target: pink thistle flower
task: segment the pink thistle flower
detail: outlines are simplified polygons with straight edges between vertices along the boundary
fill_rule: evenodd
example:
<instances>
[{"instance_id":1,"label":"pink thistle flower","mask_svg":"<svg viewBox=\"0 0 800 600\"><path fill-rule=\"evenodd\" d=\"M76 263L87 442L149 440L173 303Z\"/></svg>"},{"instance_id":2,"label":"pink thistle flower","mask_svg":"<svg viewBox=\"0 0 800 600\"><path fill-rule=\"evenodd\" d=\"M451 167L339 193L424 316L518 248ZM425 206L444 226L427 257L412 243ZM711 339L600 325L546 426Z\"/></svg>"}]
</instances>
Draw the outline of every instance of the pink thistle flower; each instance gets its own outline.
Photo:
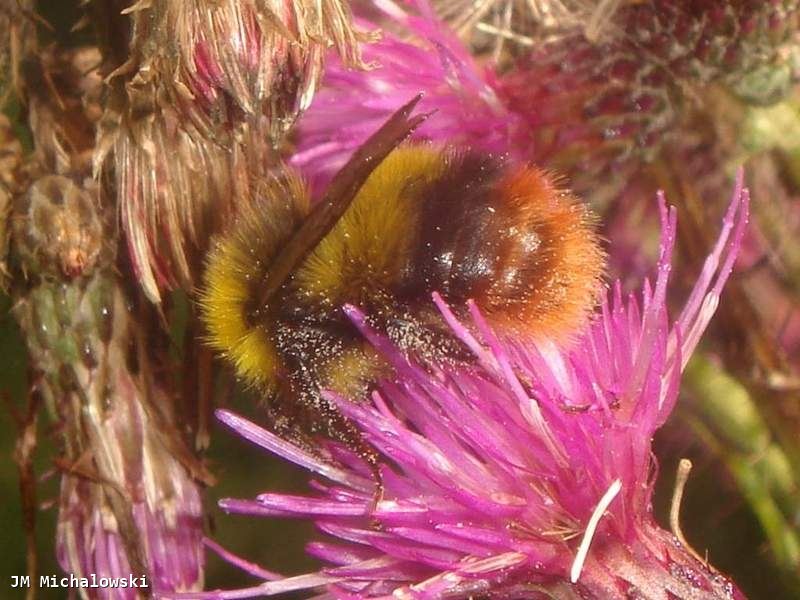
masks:
<instances>
[{"instance_id":1,"label":"pink thistle flower","mask_svg":"<svg viewBox=\"0 0 800 600\"><path fill-rule=\"evenodd\" d=\"M382 457L383 492L377 502L369 468L362 460L333 442L323 446L324 458L317 457L227 411L218 411L219 419L248 440L318 475L311 497L266 492L253 500L225 499L219 503L225 511L250 515L312 519L335 542L311 542L307 551L330 565L315 573L287 578L273 578L251 588L190 596L222 599L274 595L293 590L315 590L318 598L390 598L545 597L593 599L633 598L744 598L735 586L654 522L651 505L656 468L651 449L652 435L669 417L678 396L681 373L715 311L739 249L749 214L749 195L740 176L720 234L683 309L671 325L665 303L676 231L676 213L660 198L662 237L655 285L645 282L640 294L624 296L617 283L595 318L569 349L548 341L524 342L498 339L473 306L471 329L459 322L440 297L433 298L453 333L475 354L474 366L448 369L413 364L384 337L371 330L357 307L345 307L353 323L395 369L396 379L383 382L368 405L329 395Z\"/></svg>"},{"instance_id":2,"label":"pink thistle flower","mask_svg":"<svg viewBox=\"0 0 800 600\"><path fill-rule=\"evenodd\" d=\"M202 502L198 488L180 464L157 447L152 435L146 435L144 457L125 455L122 459L148 460L142 472L128 474L130 479L139 475L142 481L124 482L140 496L129 499L120 493L125 487L106 485L68 474L62 477L56 542L56 556L61 567L77 579L95 577L99 581L105 578L130 583L125 589L102 587L94 591L83 590L84 597L119 600L140 598L147 589L154 591L202 589L205 563L202 540ZM123 421L124 415L116 415L116 419L109 429L110 436L123 437L122 429L132 430L131 424ZM141 439L142 431L132 434ZM136 550L140 556L130 556ZM130 518L126 523L123 515Z\"/></svg>"},{"instance_id":3,"label":"pink thistle flower","mask_svg":"<svg viewBox=\"0 0 800 600\"><path fill-rule=\"evenodd\" d=\"M434 17L426 3L415 2L423 16L411 16L390 2L375 3L389 18L414 36L409 41L387 32L379 42L362 47L363 60L376 66L368 71L350 69L334 55L329 56L322 87L298 125L299 146L290 162L302 170L316 190L321 190L361 144L401 105L422 92L420 111L436 111L412 134L412 139L446 142L451 145L470 145L488 152L504 153L508 146L508 132L516 128L519 118L505 108L496 95L493 87L491 70L478 65L462 42L440 21Z\"/></svg>"}]
</instances>

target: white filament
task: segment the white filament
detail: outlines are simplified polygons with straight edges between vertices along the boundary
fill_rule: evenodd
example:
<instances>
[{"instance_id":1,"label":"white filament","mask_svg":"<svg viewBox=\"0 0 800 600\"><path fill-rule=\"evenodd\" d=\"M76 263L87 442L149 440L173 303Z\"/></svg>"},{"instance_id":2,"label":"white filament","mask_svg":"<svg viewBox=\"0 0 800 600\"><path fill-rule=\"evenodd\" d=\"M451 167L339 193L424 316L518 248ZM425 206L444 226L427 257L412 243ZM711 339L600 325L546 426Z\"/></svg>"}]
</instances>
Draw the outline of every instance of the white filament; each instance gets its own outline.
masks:
<instances>
[{"instance_id":1,"label":"white filament","mask_svg":"<svg viewBox=\"0 0 800 600\"><path fill-rule=\"evenodd\" d=\"M616 479L601 498L591 516L577 553L571 568L570 579L571 583L576 583L580 576L585 561L588 555L589 548L598 524L603 515L611 503L620 491L622 487L621 480Z\"/></svg>"}]
</instances>

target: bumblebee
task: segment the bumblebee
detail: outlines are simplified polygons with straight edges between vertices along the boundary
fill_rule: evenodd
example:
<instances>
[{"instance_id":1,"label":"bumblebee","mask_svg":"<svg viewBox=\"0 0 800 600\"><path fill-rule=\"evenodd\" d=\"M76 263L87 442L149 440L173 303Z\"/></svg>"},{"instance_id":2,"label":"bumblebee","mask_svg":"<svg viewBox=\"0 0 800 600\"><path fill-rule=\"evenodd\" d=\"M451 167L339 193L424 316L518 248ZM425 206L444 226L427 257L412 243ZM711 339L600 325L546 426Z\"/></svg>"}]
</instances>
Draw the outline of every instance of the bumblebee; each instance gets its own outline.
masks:
<instances>
[{"instance_id":1,"label":"bumblebee","mask_svg":"<svg viewBox=\"0 0 800 600\"><path fill-rule=\"evenodd\" d=\"M309 193L296 175L264 182L255 201L242 207L234 225L217 242L209 256L200 303L211 345L228 357L242 379L267 393L274 427L328 435L349 442L352 436L343 418L319 393L327 388L359 401L365 399L370 385L390 371L343 314L342 305L355 304L368 315L372 326L389 337L400 348L423 361L468 361L465 351L449 334L430 297L437 291L458 314L472 299L499 333L519 337L565 338L583 322L595 303L605 260L589 212L538 168L512 166L495 157L426 145L397 145L410 126L407 116L411 103L366 144L366 156L355 156L332 183L327 198L310 210Z\"/></svg>"}]
</instances>

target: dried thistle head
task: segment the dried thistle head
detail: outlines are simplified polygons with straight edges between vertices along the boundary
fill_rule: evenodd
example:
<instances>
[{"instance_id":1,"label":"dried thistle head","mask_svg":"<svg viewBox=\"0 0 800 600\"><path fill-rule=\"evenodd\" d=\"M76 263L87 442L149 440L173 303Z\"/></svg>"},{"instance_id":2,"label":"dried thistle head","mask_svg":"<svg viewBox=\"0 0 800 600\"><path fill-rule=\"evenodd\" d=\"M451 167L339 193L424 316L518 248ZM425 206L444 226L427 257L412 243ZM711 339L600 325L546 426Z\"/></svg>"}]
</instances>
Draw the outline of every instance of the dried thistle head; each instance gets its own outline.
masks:
<instances>
[{"instance_id":1,"label":"dried thistle head","mask_svg":"<svg viewBox=\"0 0 800 600\"><path fill-rule=\"evenodd\" d=\"M265 121L272 140L279 140L298 114L308 106L322 71L324 56L329 46L335 47L343 61L352 66L361 66L357 34L352 26L347 3L340 0L290 2L283 0L140 0L125 11L132 19L132 36L129 61L117 71L121 74L131 74L137 86L152 84L162 101L178 108L183 128L191 128L208 138L226 137L241 121Z\"/></svg>"},{"instance_id":2,"label":"dried thistle head","mask_svg":"<svg viewBox=\"0 0 800 600\"><path fill-rule=\"evenodd\" d=\"M63 570L78 577L136 577L156 592L194 589L202 585L204 560L202 541L202 505L195 475L203 469L192 457L174 423L173 400L158 381L143 374L151 368L139 345L152 340L138 334L143 323L136 321L115 266L115 247L104 247L106 211L91 177L82 184L61 175L45 175L36 181L15 205L13 243L21 267L28 276L28 285L16 287L17 296L13 311L25 335L31 369L36 375L36 389L56 421L61 453L56 464L67 471L62 475L55 552ZM116 595L99 597L139 598L143 596L133 588ZM136 357L137 369L131 370L131 358Z\"/></svg>"},{"instance_id":3,"label":"dried thistle head","mask_svg":"<svg viewBox=\"0 0 800 600\"><path fill-rule=\"evenodd\" d=\"M119 209L135 272L148 298L159 303L162 289L176 287L191 289L210 235L235 207L236 188L248 185L242 181L243 155L256 156L260 171L269 168L274 150L298 115L309 104L317 84L328 46L334 46L345 63L361 67L357 35L351 24L347 4L338 0L288 2L284 0L141 0L125 11L130 16L132 33L128 60L111 74L109 99L98 133L95 174L107 173L115 183Z\"/></svg>"},{"instance_id":4,"label":"dried thistle head","mask_svg":"<svg viewBox=\"0 0 800 600\"><path fill-rule=\"evenodd\" d=\"M34 147L33 154L21 165L21 149L9 125L3 128L0 152L0 182L7 192L9 206L14 203L10 227L17 242L17 250L27 274L71 279L91 270L99 255L104 232L98 213L97 186L89 179L95 134L95 124L100 115L101 80L97 70L101 56L95 47L81 47L65 50L52 47L26 58L19 90L28 110L28 119Z\"/></svg>"},{"instance_id":5,"label":"dried thistle head","mask_svg":"<svg viewBox=\"0 0 800 600\"><path fill-rule=\"evenodd\" d=\"M104 166L115 179L118 210L135 274L147 296L154 302L160 302L160 289L178 287L190 289L208 238L226 214L231 212L235 186L231 153L222 146L195 140L177 126L175 113L166 110L140 122L133 129L120 125L111 146L111 160Z\"/></svg>"},{"instance_id":6,"label":"dried thistle head","mask_svg":"<svg viewBox=\"0 0 800 600\"><path fill-rule=\"evenodd\" d=\"M103 227L96 205L94 195L88 190L81 187L68 177L57 175L49 175L36 180L24 195L19 198L16 204L12 223L17 250L21 256L25 270L44 277L69 278L77 277L92 269L102 249Z\"/></svg>"},{"instance_id":7,"label":"dried thistle head","mask_svg":"<svg viewBox=\"0 0 800 600\"><path fill-rule=\"evenodd\" d=\"M581 30L588 39L597 40L613 32L612 19L618 9L627 4L635 4L638 0L432 0L432 5L437 15L447 23L479 54L490 50L497 60L507 54L514 55L575 30Z\"/></svg>"}]
</instances>

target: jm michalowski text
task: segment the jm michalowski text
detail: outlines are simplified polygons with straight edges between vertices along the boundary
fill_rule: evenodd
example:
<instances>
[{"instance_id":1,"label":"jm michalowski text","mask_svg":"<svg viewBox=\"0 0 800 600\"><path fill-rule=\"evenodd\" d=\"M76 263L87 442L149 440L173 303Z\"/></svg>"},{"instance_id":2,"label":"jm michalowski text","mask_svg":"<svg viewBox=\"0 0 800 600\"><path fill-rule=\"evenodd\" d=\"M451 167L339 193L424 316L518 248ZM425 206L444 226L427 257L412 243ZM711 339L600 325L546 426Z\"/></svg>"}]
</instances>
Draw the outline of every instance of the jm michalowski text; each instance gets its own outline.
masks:
<instances>
[{"instance_id":1,"label":"jm michalowski text","mask_svg":"<svg viewBox=\"0 0 800 600\"><path fill-rule=\"evenodd\" d=\"M38 579L39 588L64 588L68 589L91 588L148 588L147 576L107 577L100 577L93 573L85 577L78 577L74 575L63 576L53 575L41 575ZM26 588L31 586L31 576L11 576L11 588Z\"/></svg>"}]
</instances>

